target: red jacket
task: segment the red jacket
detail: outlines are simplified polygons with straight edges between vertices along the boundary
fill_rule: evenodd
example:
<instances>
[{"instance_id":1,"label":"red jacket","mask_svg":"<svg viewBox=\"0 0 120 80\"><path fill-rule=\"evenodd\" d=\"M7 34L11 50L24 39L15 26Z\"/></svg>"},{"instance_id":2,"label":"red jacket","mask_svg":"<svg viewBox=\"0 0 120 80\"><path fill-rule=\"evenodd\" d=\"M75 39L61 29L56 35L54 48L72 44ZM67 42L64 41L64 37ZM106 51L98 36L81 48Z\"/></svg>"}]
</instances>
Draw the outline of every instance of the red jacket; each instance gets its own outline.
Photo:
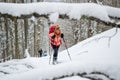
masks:
<instances>
[{"instance_id":1,"label":"red jacket","mask_svg":"<svg viewBox=\"0 0 120 80\"><path fill-rule=\"evenodd\" d=\"M54 34L54 33L55 32L49 34L50 43L53 45L58 46L62 44L62 42L61 37ZM55 37L56 38L52 39L52 36L55 35Z\"/></svg>"}]
</instances>

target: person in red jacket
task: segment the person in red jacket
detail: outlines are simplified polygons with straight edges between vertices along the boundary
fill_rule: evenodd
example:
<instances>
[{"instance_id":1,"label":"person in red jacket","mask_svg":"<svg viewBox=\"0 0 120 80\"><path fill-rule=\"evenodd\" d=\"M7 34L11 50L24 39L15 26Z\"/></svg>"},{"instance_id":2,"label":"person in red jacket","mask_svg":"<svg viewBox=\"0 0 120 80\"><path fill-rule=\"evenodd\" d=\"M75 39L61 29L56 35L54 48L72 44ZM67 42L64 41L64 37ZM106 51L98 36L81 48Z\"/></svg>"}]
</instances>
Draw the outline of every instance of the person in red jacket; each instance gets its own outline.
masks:
<instances>
[{"instance_id":1,"label":"person in red jacket","mask_svg":"<svg viewBox=\"0 0 120 80\"><path fill-rule=\"evenodd\" d=\"M51 30L53 30L53 32L51 31L51 32L49 32L49 39L50 39L50 42L53 49L54 51L54 54L53 54L53 64L56 64L57 63L58 50L59 50L60 45L62 44L62 39L64 36L60 29L59 25L57 24L57 25L53 26L52 27ZM54 29L54 30L53 29Z\"/></svg>"}]
</instances>

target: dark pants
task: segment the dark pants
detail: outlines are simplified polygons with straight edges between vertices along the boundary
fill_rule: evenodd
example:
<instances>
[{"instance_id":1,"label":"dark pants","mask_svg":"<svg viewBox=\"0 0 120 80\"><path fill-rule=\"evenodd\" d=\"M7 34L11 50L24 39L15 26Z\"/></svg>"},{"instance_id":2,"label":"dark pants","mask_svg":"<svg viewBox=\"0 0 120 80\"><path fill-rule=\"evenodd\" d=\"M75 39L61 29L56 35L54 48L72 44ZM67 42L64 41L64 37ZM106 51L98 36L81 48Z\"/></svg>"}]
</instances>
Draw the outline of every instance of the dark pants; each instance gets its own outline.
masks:
<instances>
[{"instance_id":1,"label":"dark pants","mask_svg":"<svg viewBox=\"0 0 120 80\"><path fill-rule=\"evenodd\" d=\"M54 51L53 57L53 61L56 61L57 59L59 46L52 45L52 47Z\"/></svg>"},{"instance_id":2,"label":"dark pants","mask_svg":"<svg viewBox=\"0 0 120 80\"><path fill-rule=\"evenodd\" d=\"M41 48L38 52L40 55L41 58L43 53L42 49Z\"/></svg>"}]
</instances>

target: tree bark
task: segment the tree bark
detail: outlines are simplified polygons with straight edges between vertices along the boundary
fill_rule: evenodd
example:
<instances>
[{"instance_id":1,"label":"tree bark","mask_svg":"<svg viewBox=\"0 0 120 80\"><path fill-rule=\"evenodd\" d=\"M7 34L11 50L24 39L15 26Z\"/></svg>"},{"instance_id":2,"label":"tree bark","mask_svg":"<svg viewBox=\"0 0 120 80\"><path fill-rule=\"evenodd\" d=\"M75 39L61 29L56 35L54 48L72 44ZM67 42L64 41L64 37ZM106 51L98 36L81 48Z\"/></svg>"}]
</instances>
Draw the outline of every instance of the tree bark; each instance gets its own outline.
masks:
<instances>
[{"instance_id":1,"label":"tree bark","mask_svg":"<svg viewBox=\"0 0 120 80\"><path fill-rule=\"evenodd\" d=\"M15 33L15 58L18 59L19 59L19 51L18 38L18 28L17 23L17 19L18 18L14 17L14 21Z\"/></svg>"},{"instance_id":2,"label":"tree bark","mask_svg":"<svg viewBox=\"0 0 120 80\"><path fill-rule=\"evenodd\" d=\"M34 56L37 56L36 45L37 45L36 42L36 25L34 23Z\"/></svg>"},{"instance_id":3,"label":"tree bark","mask_svg":"<svg viewBox=\"0 0 120 80\"><path fill-rule=\"evenodd\" d=\"M24 58L25 50L25 44L24 40L25 42L24 38L25 40L24 35L24 26L23 28L24 25L23 18L21 23L22 29L21 34L22 32L21 36L22 34L21 40L22 38L21 42L22 40L22 58Z\"/></svg>"},{"instance_id":4,"label":"tree bark","mask_svg":"<svg viewBox=\"0 0 120 80\"><path fill-rule=\"evenodd\" d=\"M27 41L28 33L28 19L26 17L24 20L24 27L25 39L25 49L27 49L28 41L27 43L28 39Z\"/></svg>"},{"instance_id":5,"label":"tree bark","mask_svg":"<svg viewBox=\"0 0 120 80\"><path fill-rule=\"evenodd\" d=\"M89 18L88 23L88 28L87 32L88 34L88 38L91 37L91 31L90 26L91 28L91 20Z\"/></svg>"},{"instance_id":6,"label":"tree bark","mask_svg":"<svg viewBox=\"0 0 120 80\"><path fill-rule=\"evenodd\" d=\"M22 3L24 3L24 0L21 0Z\"/></svg>"},{"instance_id":7,"label":"tree bark","mask_svg":"<svg viewBox=\"0 0 120 80\"><path fill-rule=\"evenodd\" d=\"M9 46L8 39L9 41L8 36L8 20L6 15L5 20L5 25L6 37L6 58L9 54L9 50L8 52L9 49Z\"/></svg>"}]
</instances>

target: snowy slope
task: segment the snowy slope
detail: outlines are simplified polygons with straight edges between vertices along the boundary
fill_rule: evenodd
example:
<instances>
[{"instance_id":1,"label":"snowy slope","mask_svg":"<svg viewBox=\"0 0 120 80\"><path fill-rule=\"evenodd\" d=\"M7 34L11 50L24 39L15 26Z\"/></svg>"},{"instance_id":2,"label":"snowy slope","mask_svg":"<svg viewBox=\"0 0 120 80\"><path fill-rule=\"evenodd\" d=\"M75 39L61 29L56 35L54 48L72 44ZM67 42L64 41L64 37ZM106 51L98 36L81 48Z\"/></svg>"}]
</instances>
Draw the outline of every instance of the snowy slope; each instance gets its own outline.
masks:
<instances>
[{"instance_id":1,"label":"snowy slope","mask_svg":"<svg viewBox=\"0 0 120 80\"><path fill-rule=\"evenodd\" d=\"M107 22L110 22L110 20L109 16L116 17L120 18L120 8L116 8L108 6L105 6L93 3L77 3L79 4L73 3L54 3L46 2L43 2L39 3L35 3L21 4L5 3L0 3L0 13L3 14L8 14L14 16L28 15L34 13L36 13L40 15L43 15L55 13L57 12L59 14L65 14L70 18L77 19L79 20L83 15L90 16L94 17Z\"/></svg>"},{"instance_id":2,"label":"snowy slope","mask_svg":"<svg viewBox=\"0 0 120 80\"><path fill-rule=\"evenodd\" d=\"M120 57L120 42L119 44L120 38L120 29L118 29L114 28L110 30L97 35L93 37L79 43L68 49L72 58L72 61L70 61L66 50L59 53L59 57L58 61L63 63L61 63L57 65L49 65L49 57L37 58L29 57L25 59L19 60L14 60L3 63L0 64L0 80L44 80L48 79L69 80L92 80L88 78L92 78L97 79L99 78L105 80L115 79L116 80L120 80L120 63L119 65ZM110 39L110 36L114 36L113 37ZM116 34L114 37L115 32ZM117 29L117 33L116 32ZM109 42L110 41L110 44Z\"/></svg>"}]
</instances>

